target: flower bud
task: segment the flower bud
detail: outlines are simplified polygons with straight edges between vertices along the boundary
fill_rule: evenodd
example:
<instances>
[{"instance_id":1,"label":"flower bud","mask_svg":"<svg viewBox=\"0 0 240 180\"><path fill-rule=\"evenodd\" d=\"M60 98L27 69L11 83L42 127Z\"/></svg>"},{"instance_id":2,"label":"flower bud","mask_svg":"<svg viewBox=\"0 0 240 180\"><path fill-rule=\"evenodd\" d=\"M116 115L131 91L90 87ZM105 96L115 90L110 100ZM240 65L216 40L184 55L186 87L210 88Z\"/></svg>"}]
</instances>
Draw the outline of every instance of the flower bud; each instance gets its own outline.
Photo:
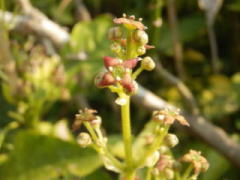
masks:
<instances>
[{"instance_id":1,"label":"flower bud","mask_svg":"<svg viewBox=\"0 0 240 180\"><path fill-rule=\"evenodd\" d=\"M174 134L169 134L165 137L164 142L165 142L167 146L172 147L176 146L179 142L179 141L176 135Z\"/></svg>"},{"instance_id":2,"label":"flower bud","mask_svg":"<svg viewBox=\"0 0 240 180\"><path fill-rule=\"evenodd\" d=\"M155 151L151 156L147 158L146 162L146 166L148 167L152 167L158 162L160 155L159 151Z\"/></svg>"},{"instance_id":3,"label":"flower bud","mask_svg":"<svg viewBox=\"0 0 240 180\"><path fill-rule=\"evenodd\" d=\"M100 88L103 88L107 86L113 85L116 81L112 74L110 72L106 72L106 73L102 75L103 74L98 75L95 79L95 85Z\"/></svg>"},{"instance_id":4,"label":"flower bud","mask_svg":"<svg viewBox=\"0 0 240 180\"><path fill-rule=\"evenodd\" d=\"M118 40L122 37L123 33L120 27L114 27L110 29L108 33L108 38L111 40Z\"/></svg>"},{"instance_id":5,"label":"flower bud","mask_svg":"<svg viewBox=\"0 0 240 180\"><path fill-rule=\"evenodd\" d=\"M119 173L121 172L121 170L115 166L109 158L105 156L102 156L102 159L104 167L109 170L114 172Z\"/></svg>"},{"instance_id":6,"label":"flower bud","mask_svg":"<svg viewBox=\"0 0 240 180\"><path fill-rule=\"evenodd\" d=\"M147 56L148 57L143 58L141 65L141 67L145 70L150 71L154 69L155 67L155 63L151 57Z\"/></svg>"},{"instance_id":7,"label":"flower bud","mask_svg":"<svg viewBox=\"0 0 240 180\"><path fill-rule=\"evenodd\" d=\"M110 49L114 52L118 54L119 53L121 53L122 48L120 44L118 43L113 43L112 45L111 43Z\"/></svg>"},{"instance_id":8,"label":"flower bud","mask_svg":"<svg viewBox=\"0 0 240 180\"><path fill-rule=\"evenodd\" d=\"M142 30L136 30L134 33L134 37L135 41L141 44L142 45L144 45L148 43L148 36L146 32Z\"/></svg>"},{"instance_id":9,"label":"flower bud","mask_svg":"<svg viewBox=\"0 0 240 180\"><path fill-rule=\"evenodd\" d=\"M167 179L173 179L174 177L174 171L171 169L168 168L164 170L164 173Z\"/></svg>"},{"instance_id":10,"label":"flower bud","mask_svg":"<svg viewBox=\"0 0 240 180\"><path fill-rule=\"evenodd\" d=\"M137 50L138 55L142 55L146 53L146 49L145 46L140 46Z\"/></svg>"},{"instance_id":11,"label":"flower bud","mask_svg":"<svg viewBox=\"0 0 240 180\"><path fill-rule=\"evenodd\" d=\"M84 132L83 132L79 134L77 138L77 142L80 146L84 148L92 144L92 140L89 134Z\"/></svg>"}]
</instances>

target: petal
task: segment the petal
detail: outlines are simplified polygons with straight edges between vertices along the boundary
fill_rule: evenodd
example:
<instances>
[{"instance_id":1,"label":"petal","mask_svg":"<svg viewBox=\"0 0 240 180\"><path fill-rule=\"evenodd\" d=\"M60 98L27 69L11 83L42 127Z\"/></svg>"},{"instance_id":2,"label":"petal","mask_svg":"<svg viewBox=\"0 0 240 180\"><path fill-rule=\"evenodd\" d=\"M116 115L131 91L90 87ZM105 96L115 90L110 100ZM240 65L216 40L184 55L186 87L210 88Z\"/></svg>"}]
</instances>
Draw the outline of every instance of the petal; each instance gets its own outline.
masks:
<instances>
[{"instance_id":1,"label":"petal","mask_svg":"<svg viewBox=\"0 0 240 180\"><path fill-rule=\"evenodd\" d=\"M130 69L132 69L137 65L138 61L138 59L136 58L134 59L127 60L122 63L123 67Z\"/></svg>"},{"instance_id":2,"label":"petal","mask_svg":"<svg viewBox=\"0 0 240 180\"><path fill-rule=\"evenodd\" d=\"M104 64L107 69L111 66L115 66L119 64L120 63L119 59L107 56L106 56L102 59L104 60Z\"/></svg>"},{"instance_id":3,"label":"petal","mask_svg":"<svg viewBox=\"0 0 240 180\"><path fill-rule=\"evenodd\" d=\"M97 83L96 81L96 85L99 87L104 87L112 85L114 85L116 81L112 74L110 72L106 72L101 78Z\"/></svg>"},{"instance_id":4,"label":"petal","mask_svg":"<svg viewBox=\"0 0 240 180\"><path fill-rule=\"evenodd\" d=\"M126 26L127 28L132 29L136 29L143 30L147 29L140 21L136 21L131 19L123 18L116 18L112 21L116 24L122 24Z\"/></svg>"},{"instance_id":5,"label":"petal","mask_svg":"<svg viewBox=\"0 0 240 180\"><path fill-rule=\"evenodd\" d=\"M132 79L130 74L128 73L126 73L123 77L121 81L120 82L120 83L124 88L127 92L128 93L133 93L135 91L135 87Z\"/></svg>"}]
</instances>

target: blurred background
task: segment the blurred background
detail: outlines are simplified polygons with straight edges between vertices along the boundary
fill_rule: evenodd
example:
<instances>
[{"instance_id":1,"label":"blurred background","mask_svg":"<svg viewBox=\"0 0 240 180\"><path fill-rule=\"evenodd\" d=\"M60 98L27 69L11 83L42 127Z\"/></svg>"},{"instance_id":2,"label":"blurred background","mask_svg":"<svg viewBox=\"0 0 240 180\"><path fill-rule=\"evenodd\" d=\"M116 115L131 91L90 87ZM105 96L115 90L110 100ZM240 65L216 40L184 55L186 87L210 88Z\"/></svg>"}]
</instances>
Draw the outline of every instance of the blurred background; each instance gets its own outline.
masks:
<instances>
[{"instance_id":1,"label":"blurred background","mask_svg":"<svg viewBox=\"0 0 240 180\"><path fill-rule=\"evenodd\" d=\"M109 27L113 26L112 21L113 17L121 17L123 13L134 15L138 18L143 18L143 22L148 28L150 43L156 47L148 51L147 55L152 56L158 67L152 72L144 72L139 78L139 83L144 87L143 96L137 95L133 98L136 103L132 104L132 120L133 132L136 136L148 121L151 114L151 99L149 104L144 103L143 98L149 90L162 100L183 110L186 118L190 120L191 127L187 130L177 126L170 130L178 135L180 143L174 150L175 158L179 157L190 149L201 150L203 155L210 161L210 169L199 178L203 180L240 180L240 174L240 63L240 0L120 0L30 0L0 0L0 81L1 85L0 104L0 180L110 180L117 179L114 175L103 169L101 160L93 150L80 148L74 140L78 133L71 130L74 117L78 110L87 107L96 108L103 119L104 129L111 139L113 152L118 151L119 137L121 130L119 107L114 103L115 95L106 90L98 89L94 86L94 76L103 69L102 56L113 56L107 34ZM202 126L198 123L199 117L203 118Z\"/></svg>"}]
</instances>

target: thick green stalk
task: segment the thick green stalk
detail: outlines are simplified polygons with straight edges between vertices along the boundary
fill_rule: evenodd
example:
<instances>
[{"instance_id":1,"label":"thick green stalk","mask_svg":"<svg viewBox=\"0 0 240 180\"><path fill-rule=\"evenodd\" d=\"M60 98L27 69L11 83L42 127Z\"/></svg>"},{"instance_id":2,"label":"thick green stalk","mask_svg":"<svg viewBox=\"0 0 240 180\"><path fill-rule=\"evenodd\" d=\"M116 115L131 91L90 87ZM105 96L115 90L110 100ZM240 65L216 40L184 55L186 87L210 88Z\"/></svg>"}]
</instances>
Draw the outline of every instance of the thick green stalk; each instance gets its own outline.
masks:
<instances>
[{"instance_id":1,"label":"thick green stalk","mask_svg":"<svg viewBox=\"0 0 240 180\"><path fill-rule=\"evenodd\" d=\"M122 129L124 144L125 152L125 156L127 167L131 167L132 165L132 145L131 130L130 113L130 97L126 95L125 94L126 104L121 106L121 111L122 125Z\"/></svg>"}]
</instances>

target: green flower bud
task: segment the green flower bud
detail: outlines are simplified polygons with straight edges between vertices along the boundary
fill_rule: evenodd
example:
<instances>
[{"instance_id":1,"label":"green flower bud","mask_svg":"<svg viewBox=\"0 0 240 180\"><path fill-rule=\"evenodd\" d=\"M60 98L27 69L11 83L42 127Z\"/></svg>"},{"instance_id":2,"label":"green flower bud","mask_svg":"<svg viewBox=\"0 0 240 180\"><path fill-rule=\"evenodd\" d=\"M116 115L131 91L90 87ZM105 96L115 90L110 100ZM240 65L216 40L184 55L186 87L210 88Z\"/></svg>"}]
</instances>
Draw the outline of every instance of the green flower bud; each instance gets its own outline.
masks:
<instances>
[{"instance_id":1,"label":"green flower bud","mask_svg":"<svg viewBox=\"0 0 240 180\"><path fill-rule=\"evenodd\" d=\"M146 53L146 49L145 46L140 46L137 50L138 55L142 55Z\"/></svg>"},{"instance_id":2,"label":"green flower bud","mask_svg":"<svg viewBox=\"0 0 240 180\"><path fill-rule=\"evenodd\" d=\"M92 140L89 134L84 132L83 132L79 134L77 138L77 142L80 146L84 148L92 144Z\"/></svg>"},{"instance_id":3,"label":"green flower bud","mask_svg":"<svg viewBox=\"0 0 240 180\"><path fill-rule=\"evenodd\" d=\"M164 170L164 173L167 179L173 179L174 177L174 171L171 169L168 168Z\"/></svg>"},{"instance_id":4,"label":"green flower bud","mask_svg":"<svg viewBox=\"0 0 240 180\"><path fill-rule=\"evenodd\" d=\"M119 53L121 53L122 49L121 45L118 43L113 43L112 45L111 43L110 49L114 52L118 54Z\"/></svg>"},{"instance_id":5,"label":"green flower bud","mask_svg":"<svg viewBox=\"0 0 240 180\"><path fill-rule=\"evenodd\" d=\"M152 167L158 162L160 155L159 151L155 151L151 156L147 158L146 162L146 166L148 167Z\"/></svg>"},{"instance_id":6,"label":"green flower bud","mask_svg":"<svg viewBox=\"0 0 240 180\"><path fill-rule=\"evenodd\" d=\"M135 41L141 44L142 45L144 45L148 43L148 36L146 32L142 30L136 30L134 33L133 38L134 36Z\"/></svg>"},{"instance_id":7,"label":"green flower bud","mask_svg":"<svg viewBox=\"0 0 240 180\"><path fill-rule=\"evenodd\" d=\"M123 33L120 27L114 27L110 29L108 33L108 37L109 39L114 41L115 40L120 40L123 34Z\"/></svg>"},{"instance_id":8,"label":"green flower bud","mask_svg":"<svg viewBox=\"0 0 240 180\"><path fill-rule=\"evenodd\" d=\"M179 141L176 135L174 134L168 134L165 138L164 140L167 146L172 147L176 146L179 142Z\"/></svg>"},{"instance_id":9,"label":"green flower bud","mask_svg":"<svg viewBox=\"0 0 240 180\"><path fill-rule=\"evenodd\" d=\"M148 56L144 58L143 59L141 63L141 67L145 70L150 71L154 69L155 67L155 63L151 57Z\"/></svg>"}]
</instances>

